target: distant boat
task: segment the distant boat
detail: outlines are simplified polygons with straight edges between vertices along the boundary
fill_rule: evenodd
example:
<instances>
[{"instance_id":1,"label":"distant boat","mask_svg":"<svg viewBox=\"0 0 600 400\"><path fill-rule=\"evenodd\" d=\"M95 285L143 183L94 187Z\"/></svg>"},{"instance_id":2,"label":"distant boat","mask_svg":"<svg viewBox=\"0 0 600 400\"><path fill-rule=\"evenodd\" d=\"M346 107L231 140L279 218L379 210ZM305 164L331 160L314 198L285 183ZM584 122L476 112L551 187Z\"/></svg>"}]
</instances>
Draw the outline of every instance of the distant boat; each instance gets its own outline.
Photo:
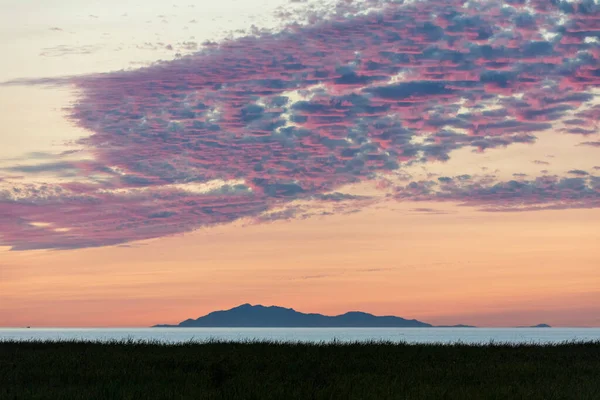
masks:
<instances>
[{"instance_id":1,"label":"distant boat","mask_svg":"<svg viewBox=\"0 0 600 400\"><path fill-rule=\"evenodd\" d=\"M28 329L32 327L28 326L26 328Z\"/></svg>"}]
</instances>

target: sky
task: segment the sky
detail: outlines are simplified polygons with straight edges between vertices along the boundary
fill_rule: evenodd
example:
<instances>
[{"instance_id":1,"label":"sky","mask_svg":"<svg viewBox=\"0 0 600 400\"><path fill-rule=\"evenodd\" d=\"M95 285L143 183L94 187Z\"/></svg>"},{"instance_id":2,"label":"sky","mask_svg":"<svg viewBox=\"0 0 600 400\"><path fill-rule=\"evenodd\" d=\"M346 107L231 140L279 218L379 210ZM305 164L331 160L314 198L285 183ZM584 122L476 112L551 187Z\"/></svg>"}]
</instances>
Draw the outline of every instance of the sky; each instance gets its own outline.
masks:
<instances>
[{"instance_id":1,"label":"sky","mask_svg":"<svg viewBox=\"0 0 600 400\"><path fill-rule=\"evenodd\" d=\"M175 322L245 303L281 306L332 315L354 310L417 319L434 324L600 326L600 1L520 0L315 1L265 0L180 1L0 0L0 47L6 55L0 65L0 326L86 327L141 326Z\"/></svg>"}]
</instances>

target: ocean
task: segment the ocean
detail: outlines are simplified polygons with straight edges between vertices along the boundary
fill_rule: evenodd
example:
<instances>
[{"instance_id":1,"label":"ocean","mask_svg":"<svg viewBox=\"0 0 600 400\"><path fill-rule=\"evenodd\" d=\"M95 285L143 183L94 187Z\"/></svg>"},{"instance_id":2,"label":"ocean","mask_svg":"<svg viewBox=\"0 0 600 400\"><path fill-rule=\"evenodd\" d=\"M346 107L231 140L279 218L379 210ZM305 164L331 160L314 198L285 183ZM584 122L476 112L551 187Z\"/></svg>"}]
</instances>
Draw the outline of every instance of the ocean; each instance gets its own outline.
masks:
<instances>
[{"instance_id":1,"label":"ocean","mask_svg":"<svg viewBox=\"0 0 600 400\"><path fill-rule=\"evenodd\" d=\"M459 342L469 344L507 343L516 344L523 343L550 344L568 341L600 341L600 328L0 328L0 340L13 340L20 341L43 340L62 341L69 340L86 341L139 340L157 341L167 343L179 343L193 341L200 342L214 339L232 341L255 341L306 342L318 343L331 341L348 342L383 341L417 343L442 343L447 344Z\"/></svg>"}]
</instances>

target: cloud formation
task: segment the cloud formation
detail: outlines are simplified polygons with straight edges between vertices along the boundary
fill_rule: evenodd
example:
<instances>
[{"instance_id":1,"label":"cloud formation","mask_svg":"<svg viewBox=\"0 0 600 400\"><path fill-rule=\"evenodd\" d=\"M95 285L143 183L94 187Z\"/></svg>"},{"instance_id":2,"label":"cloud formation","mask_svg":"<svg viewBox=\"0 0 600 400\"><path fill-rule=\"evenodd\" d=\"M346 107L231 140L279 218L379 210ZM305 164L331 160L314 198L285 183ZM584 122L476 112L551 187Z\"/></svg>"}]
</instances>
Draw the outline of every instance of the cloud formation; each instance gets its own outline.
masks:
<instances>
[{"instance_id":1,"label":"cloud formation","mask_svg":"<svg viewBox=\"0 0 600 400\"><path fill-rule=\"evenodd\" d=\"M504 182L495 182L487 177L473 177L469 176L445 177L436 181L426 181L412 182L408 185L396 187L394 197L401 200L436 201L448 201L459 202L465 205L474 206L486 211L523 211L547 209L576 208L591 208L600 207L600 177L590 176L586 171L574 170L569 172L577 177L563 177L544 175L531 180L523 179Z\"/></svg>"},{"instance_id":2,"label":"cloud formation","mask_svg":"<svg viewBox=\"0 0 600 400\"><path fill-rule=\"evenodd\" d=\"M592 89L600 87L600 6L593 1L485 1L431 0L410 2L379 2L379 9L347 16L345 11L357 11L357 6L339 4L338 13L307 26L294 25L279 33L264 33L224 42L185 57L133 71L121 71L61 80L75 86L82 92L69 117L92 134L81 143L95 155L95 166L80 166L80 172L97 178L94 182L12 187L0 190L0 243L16 250L102 246L162 236L258 215L292 200L317 199L336 202L348 198L335 192L340 186L365 181L412 164L448 160L456 149L469 148L480 151L534 141L561 120L564 135L589 135L597 133L600 109ZM547 176L503 182L469 176L411 183L394 189L394 198L465 202L485 209L535 207L597 207L600 200L597 177L586 173L577 178ZM51 168L64 169L73 165L47 164L11 168L12 172L33 173ZM295 217L290 208L284 214L266 219Z\"/></svg>"},{"instance_id":3,"label":"cloud formation","mask_svg":"<svg viewBox=\"0 0 600 400\"><path fill-rule=\"evenodd\" d=\"M600 141L587 141L589 142L583 142L579 144L582 146L599 147L600 147Z\"/></svg>"}]
</instances>

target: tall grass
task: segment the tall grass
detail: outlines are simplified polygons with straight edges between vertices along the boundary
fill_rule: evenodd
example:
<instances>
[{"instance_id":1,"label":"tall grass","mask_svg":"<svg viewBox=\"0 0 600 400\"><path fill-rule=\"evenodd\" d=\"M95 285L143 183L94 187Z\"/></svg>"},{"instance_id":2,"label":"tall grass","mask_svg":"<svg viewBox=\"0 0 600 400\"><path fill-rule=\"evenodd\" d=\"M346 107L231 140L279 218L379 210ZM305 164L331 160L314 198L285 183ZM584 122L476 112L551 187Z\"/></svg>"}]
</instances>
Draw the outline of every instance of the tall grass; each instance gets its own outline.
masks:
<instances>
[{"instance_id":1,"label":"tall grass","mask_svg":"<svg viewBox=\"0 0 600 400\"><path fill-rule=\"evenodd\" d=\"M600 342L568 342L541 345L525 344L491 343L487 345L455 344L414 344L379 341L365 342L326 342L316 343L253 341L231 342L214 339L200 342L172 343L128 339L124 341L99 342L57 341L0 342L0 399L314 399L600 399Z\"/></svg>"}]
</instances>

